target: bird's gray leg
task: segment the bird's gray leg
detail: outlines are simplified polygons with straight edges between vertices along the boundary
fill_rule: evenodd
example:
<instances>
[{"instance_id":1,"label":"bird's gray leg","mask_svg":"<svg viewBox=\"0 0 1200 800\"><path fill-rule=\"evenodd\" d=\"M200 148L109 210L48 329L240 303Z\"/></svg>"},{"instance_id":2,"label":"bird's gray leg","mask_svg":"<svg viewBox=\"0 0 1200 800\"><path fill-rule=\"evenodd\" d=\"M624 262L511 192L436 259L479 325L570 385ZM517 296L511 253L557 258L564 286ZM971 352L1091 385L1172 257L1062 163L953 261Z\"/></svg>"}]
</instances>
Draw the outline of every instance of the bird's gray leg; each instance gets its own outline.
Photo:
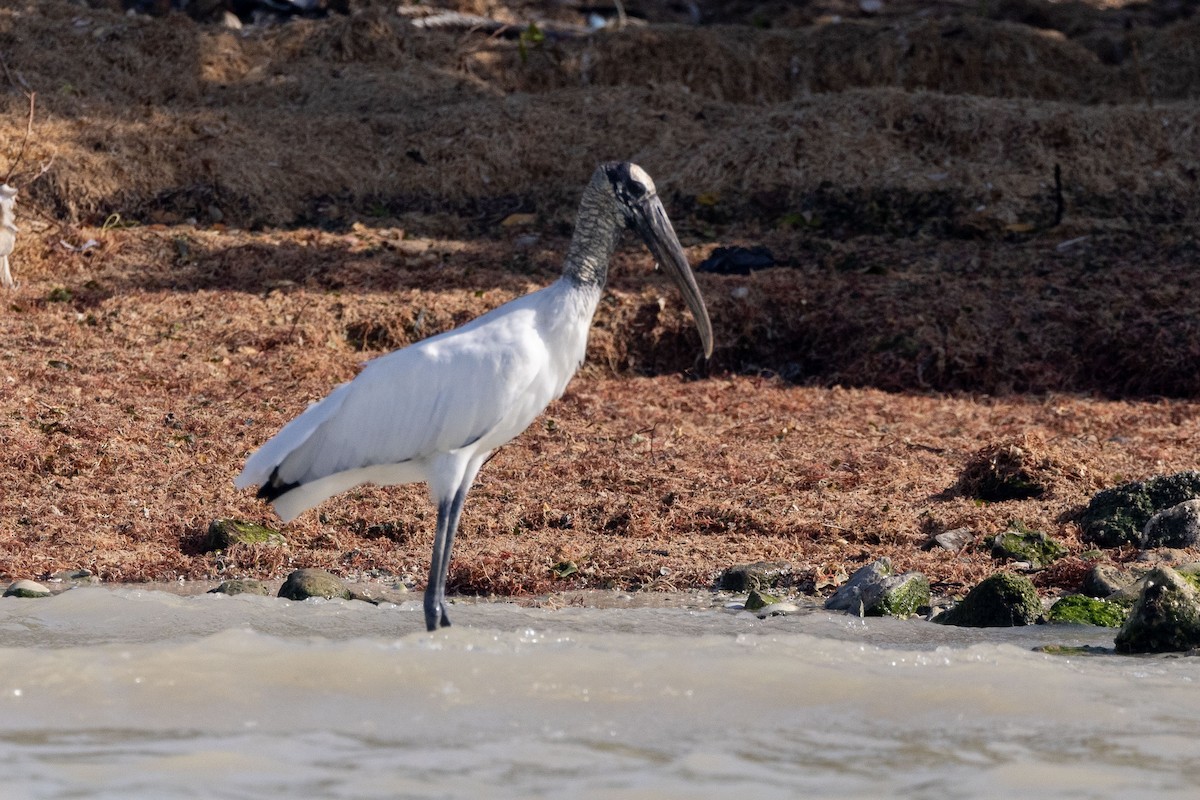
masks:
<instances>
[{"instance_id":1,"label":"bird's gray leg","mask_svg":"<svg viewBox=\"0 0 1200 800\"><path fill-rule=\"evenodd\" d=\"M436 630L439 617L443 613L441 607L444 591L444 585L448 564L443 565L444 542L447 537L447 529L452 501L444 500L439 502L435 536L431 560L429 577L424 597L424 611L427 630L431 632Z\"/></svg>"},{"instance_id":2,"label":"bird's gray leg","mask_svg":"<svg viewBox=\"0 0 1200 800\"><path fill-rule=\"evenodd\" d=\"M427 630L432 632L440 625L447 628L450 624L445 607L445 590L453 543L461 514L469 486L465 483L456 493L452 501L439 502L437 528L431 561L430 574L424 598L424 611Z\"/></svg>"}]
</instances>

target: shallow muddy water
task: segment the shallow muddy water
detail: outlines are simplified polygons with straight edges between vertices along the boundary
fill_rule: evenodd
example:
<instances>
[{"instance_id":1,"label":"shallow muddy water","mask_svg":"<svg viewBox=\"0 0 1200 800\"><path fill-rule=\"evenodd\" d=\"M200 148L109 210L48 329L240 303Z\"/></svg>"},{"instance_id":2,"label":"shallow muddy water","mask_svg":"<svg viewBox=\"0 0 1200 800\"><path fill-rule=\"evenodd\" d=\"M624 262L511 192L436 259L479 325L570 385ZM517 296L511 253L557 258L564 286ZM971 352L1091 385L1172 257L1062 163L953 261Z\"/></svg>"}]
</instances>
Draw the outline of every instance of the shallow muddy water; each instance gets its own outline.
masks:
<instances>
[{"instance_id":1,"label":"shallow muddy water","mask_svg":"<svg viewBox=\"0 0 1200 800\"><path fill-rule=\"evenodd\" d=\"M950 629L918 621L862 620L818 611L764 620L715 608L525 608L506 603L457 605L452 630L423 633L418 598L398 606L336 601L296 603L261 597L187 596L138 588L80 588L45 600L0 600L0 770L10 795L49 798L260 798L285 793L324 798L545 797L549 798L904 797L1194 798L1200 766L1200 659L1046 655L1031 649L1046 642L1111 647L1111 630L1049 626L991 631Z\"/></svg>"}]
</instances>

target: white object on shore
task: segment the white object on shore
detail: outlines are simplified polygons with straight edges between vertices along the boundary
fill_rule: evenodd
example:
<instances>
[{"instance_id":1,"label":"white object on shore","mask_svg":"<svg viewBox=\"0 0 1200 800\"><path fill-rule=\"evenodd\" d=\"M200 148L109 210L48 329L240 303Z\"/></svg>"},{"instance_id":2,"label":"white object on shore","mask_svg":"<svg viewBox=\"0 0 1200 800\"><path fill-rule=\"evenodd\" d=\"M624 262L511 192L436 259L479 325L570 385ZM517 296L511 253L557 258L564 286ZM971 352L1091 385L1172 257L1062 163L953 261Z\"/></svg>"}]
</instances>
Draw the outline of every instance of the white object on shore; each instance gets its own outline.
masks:
<instances>
[{"instance_id":1,"label":"white object on shore","mask_svg":"<svg viewBox=\"0 0 1200 800\"><path fill-rule=\"evenodd\" d=\"M16 189L6 184L0 184L0 284L7 288L13 288L16 284L12 276L9 263L9 256L14 249L16 234L18 230L15 224L15 200L18 193Z\"/></svg>"}]
</instances>

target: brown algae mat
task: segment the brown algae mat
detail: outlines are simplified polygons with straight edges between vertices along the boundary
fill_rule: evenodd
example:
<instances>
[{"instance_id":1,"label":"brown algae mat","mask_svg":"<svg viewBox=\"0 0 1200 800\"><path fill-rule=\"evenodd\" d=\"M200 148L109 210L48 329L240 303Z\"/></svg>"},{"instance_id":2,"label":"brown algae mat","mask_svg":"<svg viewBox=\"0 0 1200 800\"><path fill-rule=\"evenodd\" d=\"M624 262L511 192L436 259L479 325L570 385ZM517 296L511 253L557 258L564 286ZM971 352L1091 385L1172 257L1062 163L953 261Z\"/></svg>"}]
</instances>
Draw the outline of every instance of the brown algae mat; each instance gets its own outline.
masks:
<instances>
[{"instance_id":1,"label":"brown algae mat","mask_svg":"<svg viewBox=\"0 0 1200 800\"><path fill-rule=\"evenodd\" d=\"M618 254L592 335L587 366L544 417L485 466L465 512L451 572L452 591L511 594L582 588L679 589L710 585L725 565L761 559L790 561L796 589L826 589L862 563L886 555L953 594L1000 566L981 545L954 554L923 547L935 533L969 526L977 545L1015 520L1063 539L1071 553L1035 578L1048 592L1075 589L1087 564L1072 516L1100 487L1195 466L1200 330L1192 310L1200 202L1200 52L1197 22L1165 3L885 4L886 13L864 15L855 4L696 3L704 23L695 26L670 3L625 3L637 25L585 35L536 37L416 28L389 3L355 2L352 14L234 30L183 15L127 16L113 3L24 2L0 8L0 168L18 189L17 289L3 295L0 326L0 574L31 578L81 566L110 581L275 577L299 566L322 566L349 577L425 575L434 517L423 487L358 488L285 527L283 543L204 551L207 523L222 516L272 522L270 511L231 485L247 453L370 357L451 327L555 278L582 184L600 159L633 158L654 175L694 265L722 246L768 246L776 266L746 275L700 274L717 333L716 357L706 366L679 298L632 240ZM1019 446L1048 486L1037 498L982 503L960 491L981 456ZM560 4L457 4L524 27L540 14L569 25L584 19Z\"/></svg>"}]
</instances>

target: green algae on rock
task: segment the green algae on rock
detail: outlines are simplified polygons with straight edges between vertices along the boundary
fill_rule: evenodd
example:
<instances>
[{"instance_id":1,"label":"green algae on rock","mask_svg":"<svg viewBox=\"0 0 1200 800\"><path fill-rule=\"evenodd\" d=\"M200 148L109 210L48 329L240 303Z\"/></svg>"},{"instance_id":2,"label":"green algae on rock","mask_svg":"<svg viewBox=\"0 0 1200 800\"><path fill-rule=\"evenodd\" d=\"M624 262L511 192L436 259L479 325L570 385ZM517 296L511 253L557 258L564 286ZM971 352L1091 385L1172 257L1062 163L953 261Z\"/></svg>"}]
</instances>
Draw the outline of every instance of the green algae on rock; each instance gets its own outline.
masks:
<instances>
[{"instance_id":1,"label":"green algae on rock","mask_svg":"<svg viewBox=\"0 0 1200 800\"><path fill-rule=\"evenodd\" d=\"M1128 608L1119 604L1079 594L1064 597L1055 602L1046 615L1048 621L1054 623L1080 624L1104 627L1120 627L1126 619Z\"/></svg>"},{"instance_id":2,"label":"green algae on rock","mask_svg":"<svg viewBox=\"0 0 1200 800\"><path fill-rule=\"evenodd\" d=\"M231 579L223 582L215 588L210 589L208 593L233 595L242 594L269 596L270 590L268 586L260 581L252 579Z\"/></svg>"},{"instance_id":3,"label":"green algae on rock","mask_svg":"<svg viewBox=\"0 0 1200 800\"><path fill-rule=\"evenodd\" d=\"M930 605L930 581L920 572L910 572L895 576L890 559L885 556L857 570L825 603L826 609L846 611L864 616L893 616L903 618L915 615L920 608Z\"/></svg>"},{"instance_id":4,"label":"green algae on rock","mask_svg":"<svg viewBox=\"0 0 1200 800\"><path fill-rule=\"evenodd\" d=\"M4 591L3 596L6 597L29 598L36 598L49 597L53 593L45 586L32 580L22 579L14 582Z\"/></svg>"},{"instance_id":5,"label":"green algae on rock","mask_svg":"<svg viewBox=\"0 0 1200 800\"><path fill-rule=\"evenodd\" d=\"M1129 616L1116 636L1115 646L1118 653L1133 653L1177 652L1200 648L1200 593L1194 583L1169 567L1158 566L1145 577L1142 591Z\"/></svg>"},{"instance_id":6,"label":"green algae on rock","mask_svg":"<svg viewBox=\"0 0 1200 800\"><path fill-rule=\"evenodd\" d=\"M1101 491L1094 496L1079 517L1083 541L1100 547L1117 547L1127 545L1141 546L1144 528L1154 514L1200 496L1200 471L1188 471L1162 476L1154 476L1143 481L1130 482Z\"/></svg>"},{"instance_id":7,"label":"green algae on rock","mask_svg":"<svg viewBox=\"0 0 1200 800\"><path fill-rule=\"evenodd\" d=\"M921 609L929 606L931 601L931 588L929 579L922 573L913 571L889 578L885 583L885 591L877 604L867 611L868 615L891 616L899 618L906 618L916 615Z\"/></svg>"},{"instance_id":8,"label":"green algae on rock","mask_svg":"<svg viewBox=\"0 0 1200 800\"><path fill-rule=\"evenodd\" d=\"M757 589L750 591L744 606L746 610L753 611L759 610L769 605L777 604L782 600L778 597Z\"/></svg>"},{"instance_id":9,"label":"green algae on rock","mask_svg":"<svg viewBox=\"0 0 1200 800\"><path fill-rule=\"evenodd\" d=\"M313 597L320 597L328 599L337 598L348 600L352 599L351 591L340 579L323 569L308 568L296 570L290 573L278 593L279 597L300 601Z\"/></svg>"},{"instance_id":10,"label":"green algae on rock","mask_svg":"<svg viewBox=\"0 0 1200 800\"><path fill-rule=\"evenodd\" d=\"M207 551L227 549L234 544L243 544L247 545L262 544L276 545L284 543L283 533L259 524L242 520L227 518L214 520L209 524L205 548Z\"/></svg>"},{"instance_id":11,"label":"green algae on rock","mask_svg":"<svg viewBox=\"0 0 1200 800\"><path fill-rule=\"evenodd\" d=\"M936 623L965 627L1009 627L1035 624L1042 617L1042 606L1035 587L1027 578L1007 572L998 572L985 579L975 586L960 603L932 619Z\"/></svg>"},{"instance_id":12,"label":"green algae on rock","mask_svg":"<svg viewBox=\"0 0 1200 800\"><path fill-rule=\"evenodd\" d=\"M1044 568L1056 560L1068 554L1068 549L1043 532L1030 529L1022 521L1014 519L1010 521L1008 529L998 534L991 540L992 554L995 557L1027 562L1034 568Z\"/></svg>"}]
</instances>

